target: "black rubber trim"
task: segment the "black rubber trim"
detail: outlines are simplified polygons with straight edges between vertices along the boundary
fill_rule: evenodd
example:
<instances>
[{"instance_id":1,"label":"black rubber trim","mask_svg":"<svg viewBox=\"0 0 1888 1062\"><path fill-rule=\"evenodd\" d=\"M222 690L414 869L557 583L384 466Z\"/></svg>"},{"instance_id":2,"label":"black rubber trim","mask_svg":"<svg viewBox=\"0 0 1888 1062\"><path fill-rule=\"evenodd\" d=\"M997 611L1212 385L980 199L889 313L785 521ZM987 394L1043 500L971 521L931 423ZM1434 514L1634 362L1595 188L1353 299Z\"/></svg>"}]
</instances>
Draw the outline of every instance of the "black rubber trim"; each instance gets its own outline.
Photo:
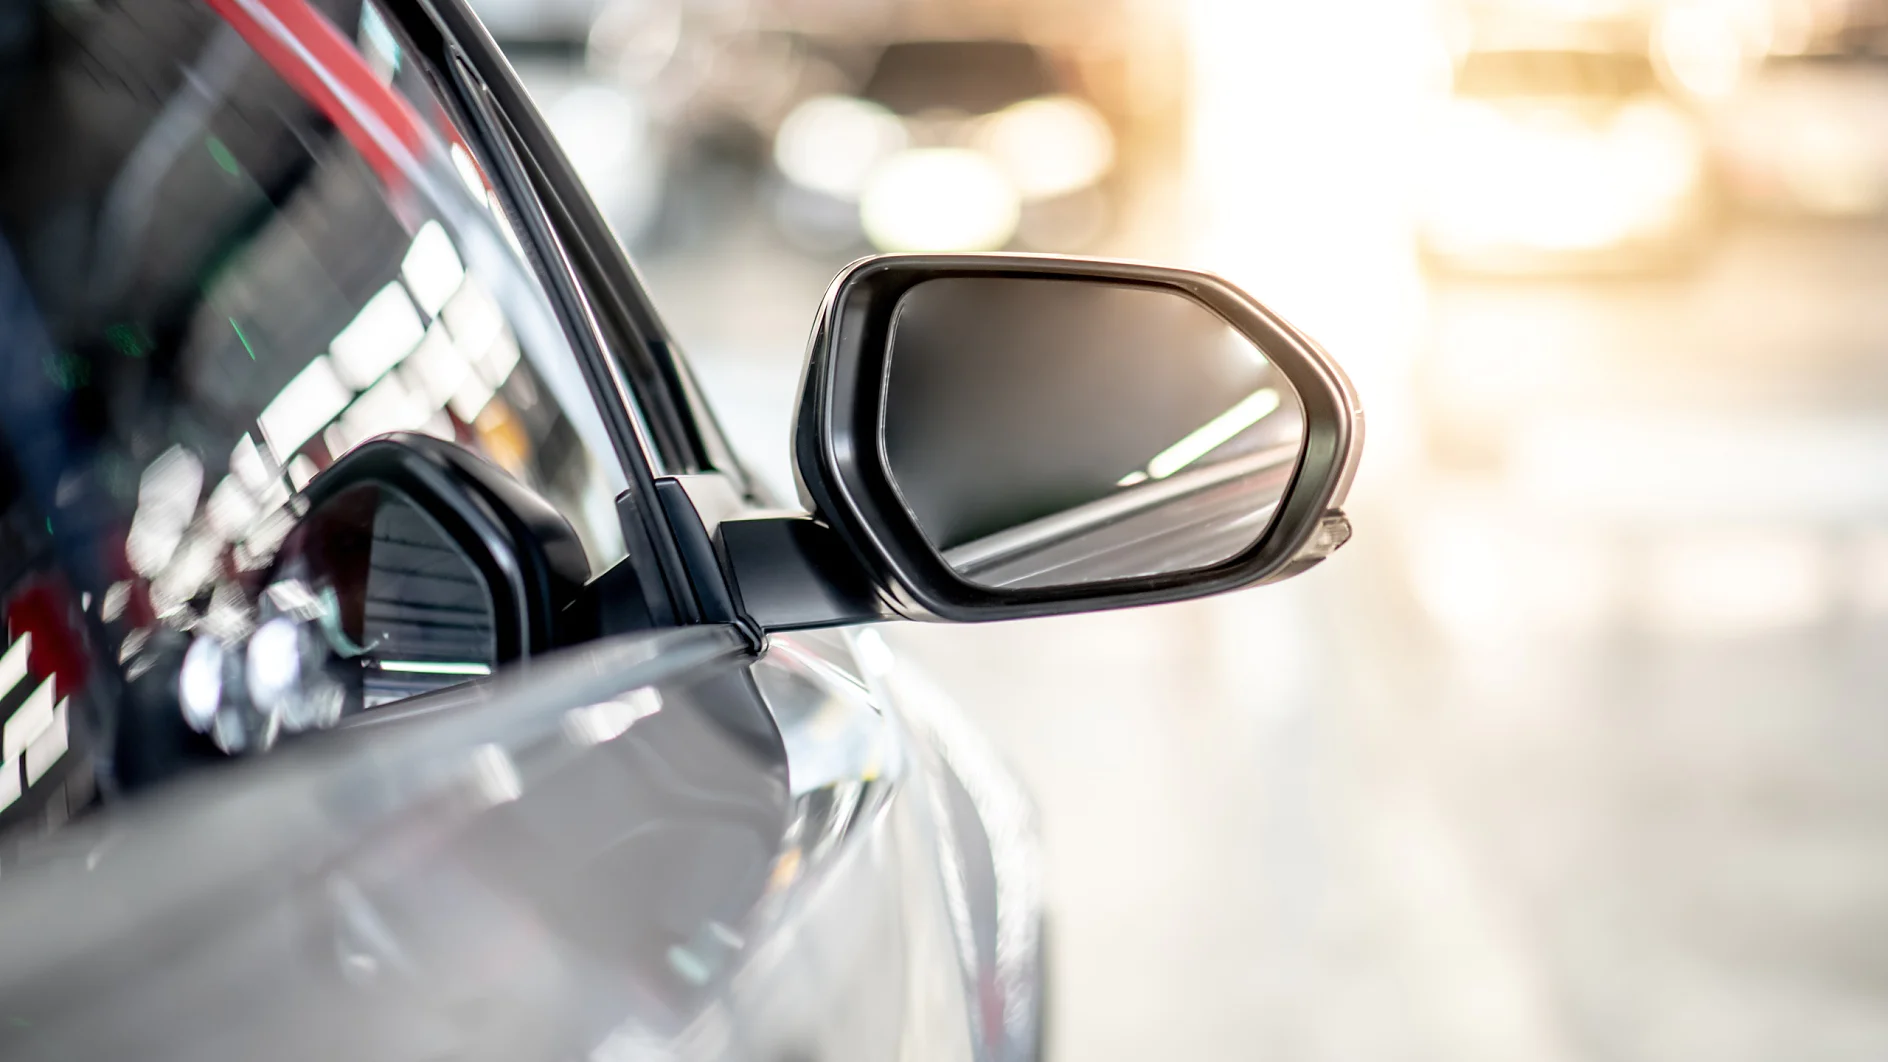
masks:
<instances>
[{"instance_id":1,"label":"black rubber trim","mask_svg":"<svg viewBox=\"0 0 1888 1062\"><path fill-rule=\"evenodd\" d=\"M753 516L720 521L713 535L717 551L728 573L737 611L758 630L773 632L846 626L895 618L896 613L877 591L855 551L827 524L805 514Z\"/></svg>"},{"instance_id":2,"label":"black rubber trim","mask_svg":"<svg viewBox=\"0 0 1888 1062\"><path fill-rule=\"evenodd\" d=\"M651 408L671 409L665 394L641 395L623 376L623 361L612 356L590 287L586 286L555 227L555 215L539 186L547 169L517 138L521 119L542 129L542 122L496 46L461 0L385 0L387 11L431 70L436 90L454 112L453 119L480 158L557 313L590 388L630 488L617 504L629 557L651 621L664 626L680 621L692 593L686 583L686 572L654 495L655 462L661 459L641 413ZM568 169L560 153L554 163Z\"/></svg>"},{"instance_id":3,"label":"black rubber trim","mask_svg":"<svg viewBox=\"0 0 1888 1062\"><path fill-rule=\"evenodd\" d=\"M615 234L590 197L501 49L462 0L391 0L397 4L429 7L507 121L520 153L531 168L535 195L555 228L570 263L588 291L596 316L622 357L614 359L632 384L647 425L652 461L669 475L716 469L746 484L746 472L740 467L675 342Z\"/></svg>"}]
</instances>

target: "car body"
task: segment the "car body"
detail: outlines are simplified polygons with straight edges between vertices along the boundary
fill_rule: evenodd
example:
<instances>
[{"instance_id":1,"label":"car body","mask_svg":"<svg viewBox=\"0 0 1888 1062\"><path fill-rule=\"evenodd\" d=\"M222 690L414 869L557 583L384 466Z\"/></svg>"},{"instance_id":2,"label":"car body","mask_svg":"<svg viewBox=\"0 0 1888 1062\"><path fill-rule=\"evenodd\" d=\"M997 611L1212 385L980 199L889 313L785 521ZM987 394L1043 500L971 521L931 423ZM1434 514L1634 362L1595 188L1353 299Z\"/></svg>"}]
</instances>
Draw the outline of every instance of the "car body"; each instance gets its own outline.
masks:
<instances>
[{"instance_id":1,"label":"car body","mask_svg":"<svg viewBox=\"0 0 1888 1062\"><path fill-rule=\"evenodd\" d=\"M1709 230L1716 194L1704 126L1682 99L1665 89L1653 59L1643 51L1538 46L1472 49L1456 63L1451 93L1442 108L1421 171L1417 222L1422 251L1437 266L1480 273L1534 273L1641 270L1681 263Z\"/></svg>"},{"instance_id":2,"label":"car body","mask_svg":"<svg viewBox=\"0 0 1888 1062\"><path fill-rule=\"evenodd\" d=\"M0 650L0 915L11 944L0 957L1 1047L10 1057L441 1057L1031 1059L1041 1052L1044 919L1032 808L987 742L865 624L895 619L991 620L1170 602L1286 578L1324 559L1349 536L1341 508L1361 446L1361 412L1344 375L1315 344L1216 277L1138 264L1002 256L888 257L849 267L817 316L794 443L805 511L782 511L741 470L609 228L494 42L456 0L178 0L159 11L29 4L0 48L0 347L5 648ZM968 441L1003 443L1017 460L981 471L1028 523L1070 506L1055 543L1095 531L1108 563L1056 560L1060 581L1014 588L957 571L904 495L946 518L979 478L921 479L907 462ZM1144 479L1246 486L1243 536L1188 520L1126 546L1096 497L1137 489L1136 514L1162 510L1069 431L1100 414L1164 447ZM954 333L893 324L920 291L1001 292L1019 307L1038 371L955 369ZM1206 422L1176 443L1126 413L1151 391L1171 428ZM1253 426L1287 429L1296 451L1253 466ZM919 396L891 425L881 388ZM1148 334L1170 341L1171 359L1140 361Z\"/></svg>"},{"instance_id":3,"label":"car body","mask_svg":"<svg viewBox=\"0 0 1888 1062\"><path fill-rule=\"evenodd\" d=\"M1800 219L1878 218L1888 206L1888 156L1882 149L1883 124L1881 103L1888 90L1888 60L1873 54L1813 53L1773 57L1757 70L1724 109L1719 126L1730 181L1740 204L1756 214Z\"/></svg>"}]
</instances>

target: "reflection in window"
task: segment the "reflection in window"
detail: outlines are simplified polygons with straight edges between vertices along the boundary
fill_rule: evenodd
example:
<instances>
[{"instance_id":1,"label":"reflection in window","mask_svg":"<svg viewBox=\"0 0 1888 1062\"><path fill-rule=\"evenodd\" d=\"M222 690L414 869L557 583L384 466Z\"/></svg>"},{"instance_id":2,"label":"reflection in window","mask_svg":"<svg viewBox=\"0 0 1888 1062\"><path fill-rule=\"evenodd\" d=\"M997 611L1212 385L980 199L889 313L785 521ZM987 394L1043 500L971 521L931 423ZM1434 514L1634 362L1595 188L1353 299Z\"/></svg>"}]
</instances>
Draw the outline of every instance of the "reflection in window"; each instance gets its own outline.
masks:
<instances>
[{"instance_id":1,"label":"reflection in window","mask_svg":"<svg viewBox=\"0 0 1888 1062\"><path fill-rule=\"evenodd\" d=\"M360 0L314 2L356 45L367 74L354 88L393 87L374 107L397 110L403 97L425 118L417 168L361 155L359 132L301 92L210 5L184 0L98 5L29 0L0 33L0 374L6 382L0 465L18 464L19 477L0 476L0 531L32 531L89 615L97 668L133 683L161 657L168 629L240 640L256 619L244 593L297 522L290 493L362 441L396 429L429 433L483 455L550 500L575 526L597 571L624 556L614 505L624 479L576 361L482 174L395 28ZM0 803L60 746L63 697L21 716L25 682L0 704L0 726L19 718L0 754ZM14 570L0 565L0 600L13 593Z\"/></svg>"}]
</instances>

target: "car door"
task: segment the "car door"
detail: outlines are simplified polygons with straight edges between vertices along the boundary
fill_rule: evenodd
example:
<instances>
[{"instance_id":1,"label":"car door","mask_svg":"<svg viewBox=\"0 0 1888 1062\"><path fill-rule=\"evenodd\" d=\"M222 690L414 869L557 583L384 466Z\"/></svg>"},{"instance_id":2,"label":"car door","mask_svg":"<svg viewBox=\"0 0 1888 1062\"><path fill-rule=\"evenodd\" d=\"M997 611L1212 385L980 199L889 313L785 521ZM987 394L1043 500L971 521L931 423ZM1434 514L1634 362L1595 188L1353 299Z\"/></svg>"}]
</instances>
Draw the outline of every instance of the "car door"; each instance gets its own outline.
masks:
<instances>
[{"instance_id":1,"label":"car door","mask_svg":"<svg viewBox=\"0 0 1888 1062\"><path fill-rule=\"evenodd\" d=\"M768 636L749 668L750 685L779 731L795 809L782 836L776 881L795 888L763 902L756 917L762 933L743 950L731 1005L742 1026L740 1057L886 1058L1033 1058L1039 1048L1041 947L1032 812L1014 778L934 690L906 691L889 668L865 668L853 637L809 630ZM706 623L740 620L707 537L717 523L777 505L737 463L662 319L516 77L464 4L438 5L441 27L463 48L465 67L502 117L507 143L544 215L542 238L556 242L606 341L603 353L622 381L615 389L643 430L654 513L674 536L674 616ZM795 942L792 953L762 942L775 934ZM1001 841L993 844L985 820L995 821Z\"/></svg>"},{"instance_id":2,"label":"car door","mask_svg":"<svg viewBox=\"0 0 1888 1062\"><path fill-rule=\"evenodd\" d=\"M53 385L106 357L167 359L161 373L99 372L135 411L140 386L154 416L107 437L74 439L64 414L71 402L38 385L12 397L6 422L21 439L157 455L142 467L126 545L132 571L96 570L99 542L67 530L45 545L82 594L80 644L115 643L130 712L116 719L113 786L169 782L186 759L273 752L236 775L166 789L148 804L38 840L19 854L17 886L0 897L8 926L31 926L0 975L15 1016L8 1053L69 1057L142 1049L216 1057L566 1054L687 1041L709 1056L964 1057L972 1036L960 940L948 918L934 801L921 799L926 760L836 639L781 640L759 654L669 527L664 497L751 502L621 257L577 240L561 162L528 142L535 115L473 69L478 31L411 6L229 1L181 9L166 38L104 15L44 14L80 50L111 44L166 100L126 154L145 177L102 197L129 220L114 245L193 260L225 214L246 218L186 302L186 323L120 313ZM307 523L287 494L333 477L362 443L399 428L444 437L550 501L572 527L594 584L633 599L563 661L474 686L421 653L375 664L382 689L327 734L299 743L223 689L185 734L168 695L218 633L217 596ZM84 304L60 318L29 217L9 228L14 288L38 299L9 322L44 344L10 351L59 364L58 344L98 316ZM8 686L17 719L49 688L62 723L75 695L37 664ZM76 457L21 493L26 503L58 506ZM178 575L177 555L214 531L220 565ZM54 99L85 114L98 100L60 85L61 66L48 72ZM52 826L43 789L13 807ZM60 819L81 807L59 789ZM71 143L48 123L41 143Z\"/></svg>"}]
</instances>

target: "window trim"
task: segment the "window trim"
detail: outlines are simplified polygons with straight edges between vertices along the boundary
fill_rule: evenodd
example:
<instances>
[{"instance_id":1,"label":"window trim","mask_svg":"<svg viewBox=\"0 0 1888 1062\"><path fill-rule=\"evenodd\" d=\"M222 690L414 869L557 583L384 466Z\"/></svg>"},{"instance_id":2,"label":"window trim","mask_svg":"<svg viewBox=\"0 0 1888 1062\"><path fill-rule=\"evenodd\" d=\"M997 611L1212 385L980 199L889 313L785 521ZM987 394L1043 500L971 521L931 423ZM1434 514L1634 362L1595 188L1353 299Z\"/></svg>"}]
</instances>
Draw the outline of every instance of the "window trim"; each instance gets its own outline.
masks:
<instances>
[{"instance_id":1,"label":"window trim","mask_svg":"<svg viewBox=\"0 0 1888 1062\"><path fill-rule=\"evenodd\" d=\"M448 50L461 54L475 82L491 94L495 110L505 117L514 150L531 165L534 193L556 229L571 268L586 291L607 340L606 349L626 378L652 432L651 464L667 475L714 472L730 477L750 496L754 485L734 454L688 363L610 225L600 213L502 51L464 0L379 0L407 26L426 21L430 39L424 44L428 59L443 70L441 59Z\"/></svg>"},{"instance_id":2,"label":"window trim","mask_svg":"<svg viewBox=\"0 0 1888 1062\"><path fill-rule=\"evenodd\" d=\"M656 499L655 478L663 455L647 418L653 405L658 416L675 416L660 398L638 393L612 349L591 292L560 240L552 211L532 174L542 178L545 168L521 141L511 114L521 105L541 129L542 125L507 64L498 56L495 71L510 79L504 86L513 100L509 107L478 69L475 52L461 43L468 35L482 45L489 65L497 50L467 10L449 0L435 6L420 0L377 0L427 67L428 80L486 171L579 362L629 485L616 504L628 554L655 622L662 626L699 622L700 616L680 552ZM466 32L455 35L445 22L456 15Z\"/></svg>"}]
</instances>

